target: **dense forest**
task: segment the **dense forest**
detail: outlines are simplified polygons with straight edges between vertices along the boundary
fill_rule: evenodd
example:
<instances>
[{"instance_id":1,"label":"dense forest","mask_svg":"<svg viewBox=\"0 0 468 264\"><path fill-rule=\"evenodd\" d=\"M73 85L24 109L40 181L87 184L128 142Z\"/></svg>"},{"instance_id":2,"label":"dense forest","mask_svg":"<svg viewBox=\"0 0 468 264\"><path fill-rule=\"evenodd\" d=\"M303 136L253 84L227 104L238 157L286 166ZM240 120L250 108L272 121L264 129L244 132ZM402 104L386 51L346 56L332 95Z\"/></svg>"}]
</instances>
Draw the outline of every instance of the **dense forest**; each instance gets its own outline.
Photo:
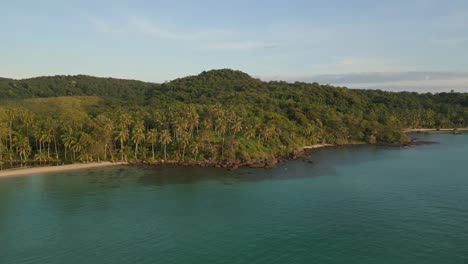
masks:
<instances>
[{"instance_id":1,"label":"dense forest","mask_svg":"<svg viewBox=\"0 0 468 264\"><path fill-rule=\"evenodd\" d=\"M228 160L252 160L274 155L286 155L301 147L316 144L380 143L395 144L407 142L410 138L400 131L404 128L442 128L467 126L468 116L468 93L453 93L423 94L404 92L396 93L377 90L356 90L313 83L264 82L239 71L225 69L211 71L161 84L78 75L46 77L18 80L0 78L0 161L7 162L59 162L117 160L223 161Z\"/></svg>"}]
</instances>

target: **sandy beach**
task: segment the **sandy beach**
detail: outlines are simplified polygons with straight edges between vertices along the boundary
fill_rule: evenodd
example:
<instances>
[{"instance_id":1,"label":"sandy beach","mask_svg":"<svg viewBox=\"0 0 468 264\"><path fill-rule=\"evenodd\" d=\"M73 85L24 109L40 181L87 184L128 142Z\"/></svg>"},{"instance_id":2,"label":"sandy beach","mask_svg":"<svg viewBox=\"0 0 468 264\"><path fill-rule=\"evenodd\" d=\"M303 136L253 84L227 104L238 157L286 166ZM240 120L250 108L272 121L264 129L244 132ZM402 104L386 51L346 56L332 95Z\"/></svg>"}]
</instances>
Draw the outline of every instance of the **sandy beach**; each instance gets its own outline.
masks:
<instances>
[{"instance_id":1,"label":"sandy beach","mask_svg":"<svg viewBox=\"0 0 468 264\"><path fill-rule=\"evenodd\" d=\"M0 172L0 177L22 176L36 174L41 174L45 173L58 172L74 170L93 168L113 166L124 165L128 163L124 162L94 162L96 163L77 164L63 165L57 166L35 167L8 169Z\"/></svg>"},{"instance_id":2,"label":"sandy beach","mask_svg":"<svg viewBox=\"0 0 468 264\"><path fill-rule=\"evenodd\" d=\"M408 129L404 129L403 131L404 133L417 132L435 132L440 131L445 132L464 131L468 131L468 128L451 128L441 129L423 128L410 128Z\"/></svg>"}]
</instances>

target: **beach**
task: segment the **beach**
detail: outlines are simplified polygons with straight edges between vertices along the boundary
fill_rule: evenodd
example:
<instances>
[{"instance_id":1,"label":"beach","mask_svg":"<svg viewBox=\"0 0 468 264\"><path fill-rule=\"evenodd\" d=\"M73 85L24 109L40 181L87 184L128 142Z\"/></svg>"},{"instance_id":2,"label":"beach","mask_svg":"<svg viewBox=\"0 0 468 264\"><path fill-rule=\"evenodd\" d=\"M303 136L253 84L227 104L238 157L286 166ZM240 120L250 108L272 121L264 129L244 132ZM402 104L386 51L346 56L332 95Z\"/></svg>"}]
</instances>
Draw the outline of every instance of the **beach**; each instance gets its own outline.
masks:
<instances>
[{"instance_id":1,"label":"beach","mask_svg":"<svg viewBox=\"0 0 468 264\"><path fill-rule=\"evenodd\" d=\"M304 149L305 150L317 149L321 148L330 147L337 146L333 144L314 144L316 145L304 146L303 150Z\"/></svg>"},{"instance_id":2,"label":"beach","mask_svg":"<svg viewBox=\"0 0 468 264\"><path fill-rule=\"evenodd\" d=\"M74 164L54 166L36 167L30 167L10 169L5 170L0 172L0 177L24 176L26 175L41 174L45 173L58 172L76 170L93 168L113 166L123 165L128 164L125 162L94 162L92 163Z\"/></svg>"}]
</instances>

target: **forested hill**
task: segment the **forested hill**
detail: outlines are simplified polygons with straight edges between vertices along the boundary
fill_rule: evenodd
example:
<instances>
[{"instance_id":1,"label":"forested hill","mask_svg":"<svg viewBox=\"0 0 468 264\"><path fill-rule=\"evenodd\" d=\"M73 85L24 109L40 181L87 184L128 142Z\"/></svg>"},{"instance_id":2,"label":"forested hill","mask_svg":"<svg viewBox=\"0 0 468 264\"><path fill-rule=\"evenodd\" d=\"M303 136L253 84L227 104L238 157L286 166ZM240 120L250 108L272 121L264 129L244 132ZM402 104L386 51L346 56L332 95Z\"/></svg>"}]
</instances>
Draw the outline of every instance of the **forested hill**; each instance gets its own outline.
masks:
<instances>
[{"instance_id":1,"label":"forested hill","mask_svg":"<svg viewBox=\"0 0 468 264\"><path fill-rule=\"evenodd\" d=\"M0 78L0 99L13 99L36 98L40 98L64 96L99 96L126 99L127 100L141 100L145 98L145 93L150 90L159 87L159 85L140 81L109 78L101 78L83 75L78 75L74 76L59 76L39 77L21 80L5 79Z\"/></svg>"},{"instance_id":2,"label":"forested hill","mask_svg":"<svg viewBox=\"0 0 468 264\"><path fill-rule=\"evenodd\" d=\"M185 77L161 84L80 75L68 76L41 77L21 80L0 79L0 160L65 160L140 159L202 160L249 159L289 153L298 147L320 143L342 144L362 142L371 143L398 143L407 141L408 137L401 133L401 128L416 127L466 127L468 120L468 94L453 93L423 94L405 92L399 93L370 90L353 90L314 83L263 82L239 71L225 69L204 72L196 76Z\"/></svg>"}]
</instances>

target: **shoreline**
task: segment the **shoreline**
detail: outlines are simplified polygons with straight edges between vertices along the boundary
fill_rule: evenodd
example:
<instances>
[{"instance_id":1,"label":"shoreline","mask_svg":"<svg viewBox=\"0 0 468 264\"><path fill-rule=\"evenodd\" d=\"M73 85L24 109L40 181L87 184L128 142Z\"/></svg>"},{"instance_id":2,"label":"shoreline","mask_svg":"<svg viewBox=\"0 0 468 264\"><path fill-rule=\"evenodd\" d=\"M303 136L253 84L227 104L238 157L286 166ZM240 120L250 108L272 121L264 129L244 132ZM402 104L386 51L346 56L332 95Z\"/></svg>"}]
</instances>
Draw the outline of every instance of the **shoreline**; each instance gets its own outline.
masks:
<instances>
[{"instance_id":1,"label":"shoreline","mask_svg":"<svg viewBox=\"0 0 468 264\"><path fill-rule=\"evenodd\" d=\"M314 144L316 145L304 146L303 148L304 150L308 150L317 149L329 147L335 147L338 145L330 144Z\"/></svg>"},{"instance_id":2,"label":"shoreline","mask_svg":"<svg viewBox=\"0 0 468 264\"><path fill-rule=\"evenodd\" d=\"M126 162L93 162L91 163L75 164L61 165L53 166L35 167L17 168L0 171L0 178L5 177L26 176L28 175L39 174L57 172L79 170L84 169L104 167L123 165L129 164Z\"/></svg>"},{"instance_id":3,"label":"shoreline","mask_svg":"<svg viewBox=\"0 0 468 264\"><path fill-rule=\"evenodd\" d=\"M142 161L134 161L126 162L122 161L116 162L108 162L110 161L101 162L81 163L62 165L38 167L29 167L0 170L0 178L7 177L25 176L29 175L68 171L123 165L138 165L142 164L157 167L171 167L175 166L196 167L212 167L223 168L233 170L243 167L248 168L262 168L266 169L275 167L278 163L282 163L290 160L294 160L305 157L309 151L344 146L366 145L368 143L350 143L342 145L332 144L318 144L301 147L288 155L283 156L271 155L267 157L255 160L246 160L202 161L187 161L163 160L150 162ZM425 145L434 143L435 142L417 141L413 141L405 144L384 144L380 146L388 146L399 147ZM454 131L449 129L444 130L428 129L419 129L416 131ZM411 130L410 132L417 132Z\"/></svg>"},{"instance_id":4,"label":"shoreline","mask_svg":"<svg viewBox=\"0 0 468 264\"><path fill-rule=\"evenodd\" d=\"M418 133L427 132L468 132L468 128L428 128L409 128L402 131L405 133L410 133L414 132Z\"/></svg>"}]
</instances>

